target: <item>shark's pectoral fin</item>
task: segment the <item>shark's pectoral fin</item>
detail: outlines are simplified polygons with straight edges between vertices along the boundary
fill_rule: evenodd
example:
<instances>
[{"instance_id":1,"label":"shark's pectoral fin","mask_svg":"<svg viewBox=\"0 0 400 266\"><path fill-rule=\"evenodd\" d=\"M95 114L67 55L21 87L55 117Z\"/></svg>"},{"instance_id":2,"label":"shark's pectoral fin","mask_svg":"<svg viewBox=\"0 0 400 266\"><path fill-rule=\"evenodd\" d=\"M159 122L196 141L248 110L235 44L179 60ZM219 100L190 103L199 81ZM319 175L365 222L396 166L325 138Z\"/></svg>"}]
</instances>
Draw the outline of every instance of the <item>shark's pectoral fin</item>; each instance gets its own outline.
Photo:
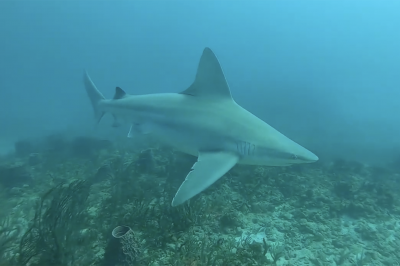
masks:
<instances>
[{"instance_id":1,"label":"shark's pectoral fin","mask_svg":"<svg viewBox=\"0 0 400 266\"><path fill-rule=\"evenodd\" d=\"M231 152L219 151L213 152L200 152L198 158L197 162L193 165L192 169L187 176L185 180L180 187L177 192L172 202L172 206L176 206L183 203L187 200L191 198L204 190L219 179L233 167L239 160L239 156Z\"/></svg>"}]
</instances>

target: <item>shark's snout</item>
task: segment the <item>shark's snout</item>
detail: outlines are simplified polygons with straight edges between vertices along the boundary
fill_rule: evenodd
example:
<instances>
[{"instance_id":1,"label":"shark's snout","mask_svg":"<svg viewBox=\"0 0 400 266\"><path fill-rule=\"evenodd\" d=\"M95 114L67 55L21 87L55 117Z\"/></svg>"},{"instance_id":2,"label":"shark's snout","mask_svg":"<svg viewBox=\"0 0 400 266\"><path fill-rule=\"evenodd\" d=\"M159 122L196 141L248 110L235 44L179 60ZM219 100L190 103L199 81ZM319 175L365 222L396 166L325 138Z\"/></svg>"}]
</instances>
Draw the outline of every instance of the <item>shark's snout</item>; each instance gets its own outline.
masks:
<instances>
[{"instance_id":1,"label":"shark's snout","mask_svg":"<svg viewBox=\"0 0 400 266\"><path fill-rule=\"evenodd\" d=\"M316 155L312 153L311 159L309 159L313 162L315 162L319 160L319 157Z\"/></svg>"},{"instance_id":2,"label":"shark's snout","mask_svg":"<svg viewBox=\"0 0 400 266\"><path fill-rule=\"evenodd\" d=\"M296 156L303 162L301 163L311 163L315 162L319 160L318 156L313 153L310 151L307 150L305 151L299 156L300 155Z\"/></svg>"},{"instance_id":3,"label":"shark's snout","mask_svg":"<svg viewBox=\"0 0 400 266\"><path fill-rule=\"evenodd\" d=\"M291 164L296 164L313 163L319 160L318 156L313 153L299 144L290 140L291 139L285 138L286 142L290 144L285 147L286 151L285 152L289 154L291 154L290 163Z\"/></svg>"}]
</instances>

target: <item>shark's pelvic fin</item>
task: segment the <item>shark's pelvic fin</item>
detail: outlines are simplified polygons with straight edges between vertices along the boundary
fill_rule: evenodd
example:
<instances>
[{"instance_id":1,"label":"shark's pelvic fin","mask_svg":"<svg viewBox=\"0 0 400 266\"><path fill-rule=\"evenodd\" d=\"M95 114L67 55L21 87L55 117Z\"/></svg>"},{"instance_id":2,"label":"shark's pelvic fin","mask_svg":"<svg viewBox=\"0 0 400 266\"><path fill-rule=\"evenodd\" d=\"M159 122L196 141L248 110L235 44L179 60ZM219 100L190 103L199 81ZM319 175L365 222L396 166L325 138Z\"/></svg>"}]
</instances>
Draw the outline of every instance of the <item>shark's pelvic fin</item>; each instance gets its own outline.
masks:
<instances>
[{"instance_id":1,"label":"shark's pelvic fin","mask_svg":"<svg viewBox=\"0 0 400 266\"><path fill-rule=\"evenodd\" d=\"M126 92L119 87L116 87L115 93L113 99L115 100L124 98L127 95Z\"/></svg>"},{"instance_id":2,"label":"shark's pelvic fin","mask_svg":"<svg viewBox=\"0 0 400 266\"><path fill-rule=\"evenodd\" d=\"M204 190L215 182L231 169L239 160L239 156L231 152L219 151L213 152L200 152L198 158L197 162L193 165L192 169L187 176L185 180L180 187L177 192L172 202L172 206L176 206L181 204Z\"/></svg>"},{"instance_id":3,"label":"shark's pelvic fin","mask_svg":"<svg viewBox=\"0 0 400 266\"><path fill-rule=\"evenodd\" d=\"M97 123L100 121L104 114L104 112L100 111L98 105L101 101L105 99L105 98L99 90L98 90L86 71L85 70L84 79L84 83L87 94L89 97L90 101L91 101Z\"/></svg>"},{"instance_id":4,"label":"shark's pelvic fin","mask_svg":"<svg viewBox=\"0 0 400 266\"><path fill-rule=\"evenodd\" d=\"M212 100L231 100L233 101L229 87L226 80L222 69L215 55L210 48L205 48L201 57L198 67L196 75L195 80L191 86L180 94L183 94L200 97L208 98Z\"/></svg>"},{"instance_id":5,"label":"shark's pelvic fin","mask_svg":"<svg viewBox=\"0 0 400 266\"><path fill-rule=\"evenodd\" d=\"M112 127L116 127L114 128L119 127L121 126L121 124L117 116L113 114L114 121L113 122Z\"/></svg>"}]
</instances>

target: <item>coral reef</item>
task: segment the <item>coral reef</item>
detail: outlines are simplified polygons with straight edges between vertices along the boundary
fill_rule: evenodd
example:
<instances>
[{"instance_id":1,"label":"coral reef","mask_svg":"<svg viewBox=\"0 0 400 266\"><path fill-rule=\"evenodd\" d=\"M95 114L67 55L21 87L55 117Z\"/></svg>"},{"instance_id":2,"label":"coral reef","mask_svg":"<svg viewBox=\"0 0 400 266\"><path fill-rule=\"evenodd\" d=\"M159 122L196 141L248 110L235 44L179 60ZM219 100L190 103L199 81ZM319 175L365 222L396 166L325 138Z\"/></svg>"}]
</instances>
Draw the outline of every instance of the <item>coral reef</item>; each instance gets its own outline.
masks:
<instances>
[{"instance_id":1,"label":"coral reef","mask_svg":"<svg viewBox=\"0 0 400 266\"><path fill-rule=\"evenodd\" d=\"M385 168L340 160L303 166L283 167L237 166L205 191L179 207L171 207L171 200L196 159L165 148L154 148L141 151L133 151L123 144L118 145L82 136L71 141L56 134L38 143L20 142L18 153L0 162L0 198L4 204L0 214L0 258L0 265L72 265L126 266L135 265L180 265L191 266L214 265L238 266L255 265L333 265L398 265L400 261L400 176L396 167Z\"/></svg>"}]
</instances>

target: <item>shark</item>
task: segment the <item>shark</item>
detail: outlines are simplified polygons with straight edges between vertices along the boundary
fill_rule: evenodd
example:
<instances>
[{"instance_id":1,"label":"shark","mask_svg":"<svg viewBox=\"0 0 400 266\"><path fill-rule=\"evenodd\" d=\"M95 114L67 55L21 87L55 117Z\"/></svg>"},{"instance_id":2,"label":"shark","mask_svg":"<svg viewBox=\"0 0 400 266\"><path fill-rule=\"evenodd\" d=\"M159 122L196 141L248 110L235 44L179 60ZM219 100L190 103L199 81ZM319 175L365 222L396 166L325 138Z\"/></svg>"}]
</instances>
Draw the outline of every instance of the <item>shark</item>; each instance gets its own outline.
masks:
<instances>
[{"instance_id":1,"label":"shark","mask_svg":"<svg viewBox=\"0 0 400 266\"><path fill-rule=\"evenodd\" d=\"M272 166L287 166L295 164L312 163L319 159L315 154L289 138L238 104L233 98L225 76L218 59L212 50L207 47L202 52L193 83L186 89L178 93L161 93L138 95L128 94L118 86L112 99L106 99L93 82L87 72L84 73L84 86L92 105L97 123L106 112L112 114L115 120L114 125L120 125L122 121L130 126L128 137L133 137L137 134L152 134L159 141L177 150L197 157L197 159L173 198L172 206L180 205L202 192L222 177L237 164Z\"/></svg>"}]
</instances>

